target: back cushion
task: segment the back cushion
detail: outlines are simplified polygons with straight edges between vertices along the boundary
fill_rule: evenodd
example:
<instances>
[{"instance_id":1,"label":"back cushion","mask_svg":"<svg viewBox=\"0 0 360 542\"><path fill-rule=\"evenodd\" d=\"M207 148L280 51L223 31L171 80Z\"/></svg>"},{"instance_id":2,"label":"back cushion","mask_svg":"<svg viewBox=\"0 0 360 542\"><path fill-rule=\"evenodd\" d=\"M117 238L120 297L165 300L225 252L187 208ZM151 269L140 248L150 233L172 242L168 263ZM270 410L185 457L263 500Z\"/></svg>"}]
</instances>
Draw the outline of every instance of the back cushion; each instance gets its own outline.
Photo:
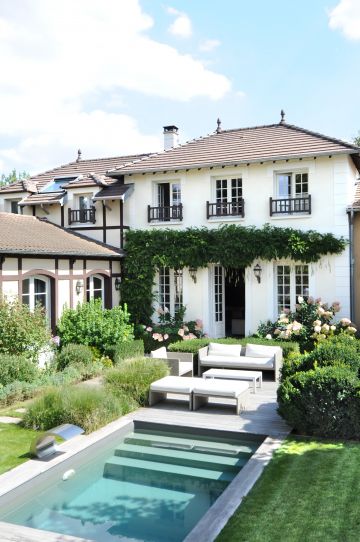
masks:
<instances>
[{"instance_id":1,"label":"back cushion","mask_svg":"<svg viewBox=\"0 0 360 542\"><path fill-rule=\"evenodd\" d=\"M166 347L162 347L160 348L150 352L150 357L154 358L163 359L167 359L167 354Z\"/></svg>"},{"instance_id":2,"label":"back cushion","mask_svg":"<svg viewBox=\"0 0 360 542\"><path fill-rule=\"evenodd\" d=\"M241 353L241 345L232 345L216 343L210 343L208 349L208 355L214 355L228 357L240 357Z\"/></svg>"},{"instance_id":3,"label":"back cushion","mask_svg":"<svg viewBox=\"0 0 360 542\"><path fill-rule=\"evenodd\" d=\"M246 344L246 354L244 355L251 357L272 357L275 355L274 348L275 347L263 345Z\"/></svg>"}]
</instances>

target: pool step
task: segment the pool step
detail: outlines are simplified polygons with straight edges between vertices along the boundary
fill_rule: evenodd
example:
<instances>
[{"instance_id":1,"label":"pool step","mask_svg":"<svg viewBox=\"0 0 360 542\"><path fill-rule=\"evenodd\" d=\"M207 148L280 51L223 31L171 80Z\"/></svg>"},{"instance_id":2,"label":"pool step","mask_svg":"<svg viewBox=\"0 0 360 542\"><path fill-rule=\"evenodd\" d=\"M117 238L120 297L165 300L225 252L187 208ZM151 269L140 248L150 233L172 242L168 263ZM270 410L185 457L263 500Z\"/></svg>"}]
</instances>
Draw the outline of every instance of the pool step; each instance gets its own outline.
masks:
<instances>
[{"instance_id":1,"label":"pool step","mask_svg":"<svg viewBox=\"0 0 360 542\"><path fill-rule=\"evenodd\" d=\"M213 455L185 450L160 448L151 446L145 446L123 443L115 449L115 456L127 457L137 459L143 459L149 461L167 463L214 470L224 470L237 472L244 466L248 459L247 457Z\"/></svg>"},{"instance_id":2,"label":"pool step","mask_svg":"<svg viewBox=\"0 0 360 542\"><path fill-rule=\"evenodd\" d=\"M204 469L166 463L167 464L156 462L124 457L114 456L105 463L104 470L104 477L113 478L123 480L131 479L134 482L139 475L144 483L162 483L164 480L175 484L186 477L191 480L203 482L206 481L221 482L226 484L232 481L236 474L236 472L223 471L210 469Z\"/></svg>"},{"instance_id":3,"label":"pool step","mask_svg":"<svg viewBox=\"0 0 360 542\"><path fill-rule=\"evenodd\" d=\"M149 446L161 448L183 450L187 450L196 453L208 453L233 457L238 457L242 456L248 458L258 448L259 443L231 444L223 442L216 442L208 440L193 438L185 438L162 435L133 432L126 436L124 440L125 444L132 444L140 446Z\"/></svg>"}]
</instances>

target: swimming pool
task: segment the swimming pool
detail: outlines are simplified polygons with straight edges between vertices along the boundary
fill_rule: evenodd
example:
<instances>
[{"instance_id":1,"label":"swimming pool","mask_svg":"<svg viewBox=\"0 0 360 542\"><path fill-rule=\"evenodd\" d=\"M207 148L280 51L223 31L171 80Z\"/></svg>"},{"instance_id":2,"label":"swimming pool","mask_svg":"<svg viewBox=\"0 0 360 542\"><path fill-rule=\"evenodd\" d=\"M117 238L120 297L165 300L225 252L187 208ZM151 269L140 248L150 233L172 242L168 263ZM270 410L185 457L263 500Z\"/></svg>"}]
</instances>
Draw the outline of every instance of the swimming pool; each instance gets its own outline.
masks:
<instances>
[{"instance_id":1,"label":"swimming pool","mask_svg":"<svg viewBox=\"0 0 360 542\"><path fill-rule=\"evenodd\" d=\"M140 541L153 542L181 542L241 470L262 442L263 438L217 431L193 430L147 424L128 428L124 435L116 434L99 445L93 446L48 472L44 479L31 484L13 499L1 504L0 520L16 524L94 540L98 542Z\"/></svg>"}]
</instances>

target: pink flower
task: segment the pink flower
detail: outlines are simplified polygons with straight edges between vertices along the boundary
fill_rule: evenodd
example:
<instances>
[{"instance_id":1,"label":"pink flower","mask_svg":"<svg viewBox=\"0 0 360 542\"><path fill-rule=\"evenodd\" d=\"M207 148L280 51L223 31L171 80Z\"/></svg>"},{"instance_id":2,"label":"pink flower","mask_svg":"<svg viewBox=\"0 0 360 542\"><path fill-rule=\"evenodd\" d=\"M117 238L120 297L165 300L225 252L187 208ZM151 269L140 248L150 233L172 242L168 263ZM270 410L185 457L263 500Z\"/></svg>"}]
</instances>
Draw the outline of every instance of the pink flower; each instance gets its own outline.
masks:
<instances>
[{"instance_id":1,"label":"pink flower","mask_svg":"<svg viewBox=\"0 0 360 542\"><path fill-rule=\"evenodd\" d=\"M153 331L152 330L152 327L148 326L147 328L146 326L146 331L149 332Z\"/></svg>"},{"instance_id":2,"label":"pink flower","mask_svg":"<svg viewBox=\"0 0 360 542\"><path fill-rule=\"evenodd\" d=\"M153 333L152 338L153 336L153 339L158 341L161 342L163 341L163 337L162 334L158 333Z\"/></svg>"},{"instance_id":3,"label":"pink flower","mask_svg":"<svg viewBox=\"0 0 360 542\"><path fill-rule=\"evenodd\" d=\"M60 344L60 337L58 336L53 336L51 340L52 340L53 343L57 346L61 345Z\"/></svg>"},{"instance_id":4,"label":"pink flower","mask_svg":"<svg viewBox=\"0 0 360 542\"><path fill-rule=\"evenodd\" d=\"M157 313L160 315L163 315L164 313L164 309L163 311L162 307L159 306L157 309Z\"/></svg>"},{"instance_id":5,"label":"pink flower","mask_svg":"<svg viewBox=\"0 0 360 542\"><path fill-rule=\"evenodd\" d=\"M164 334L164 340L166 340L170 337L169 336L168 334Z\"/></svg>"},{"instance_id":6,"label":"pink flower","mask_svg":"<svg viewBox=\"0 0 360 542\"><path fill-rule=\"evenodd\" d=\"M178 331L178 335L182 337L184 337L184 333L185 333L183 328L180 328Z\"/></svg>"}]
</instances>

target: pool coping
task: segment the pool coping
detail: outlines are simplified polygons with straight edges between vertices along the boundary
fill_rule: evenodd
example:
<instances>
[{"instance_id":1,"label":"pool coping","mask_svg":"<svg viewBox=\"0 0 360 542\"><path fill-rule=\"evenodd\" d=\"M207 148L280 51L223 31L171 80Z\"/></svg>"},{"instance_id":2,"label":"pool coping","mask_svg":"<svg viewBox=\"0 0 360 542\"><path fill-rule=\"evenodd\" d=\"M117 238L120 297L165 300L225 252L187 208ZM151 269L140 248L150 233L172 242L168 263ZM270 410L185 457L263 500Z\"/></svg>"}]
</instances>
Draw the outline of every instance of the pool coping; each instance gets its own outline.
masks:
<instances>
[{"instance_id":1,"label":"pool coping","mask_svg":"<svg viewBox=\"0 0 360 542\"><path fill-rule=\"evenodd\" d=\"M201 540L213 542L249 492L258 479L274 453L282 444L288 435L283 434L274 436L264 436L264 441L235 478L185 538L183 542L197 542ZM128 425L136 423L136 412L132 412L88 435L81 435L58 446L59 451L64 452L46 461L32 460L31 459L0 476L0 502L2 497L30 481L102 440ZM81 538L75 536L41 530L0 521L1 542L39 542L44 540L44 532L47 537L47 542L58 542L60 535L63 542L94 542L94 540ZM239 435L254 435L239 430ZM225 432L220 429L208 429L211 431Z\"/></svg>"}]
</instances>

